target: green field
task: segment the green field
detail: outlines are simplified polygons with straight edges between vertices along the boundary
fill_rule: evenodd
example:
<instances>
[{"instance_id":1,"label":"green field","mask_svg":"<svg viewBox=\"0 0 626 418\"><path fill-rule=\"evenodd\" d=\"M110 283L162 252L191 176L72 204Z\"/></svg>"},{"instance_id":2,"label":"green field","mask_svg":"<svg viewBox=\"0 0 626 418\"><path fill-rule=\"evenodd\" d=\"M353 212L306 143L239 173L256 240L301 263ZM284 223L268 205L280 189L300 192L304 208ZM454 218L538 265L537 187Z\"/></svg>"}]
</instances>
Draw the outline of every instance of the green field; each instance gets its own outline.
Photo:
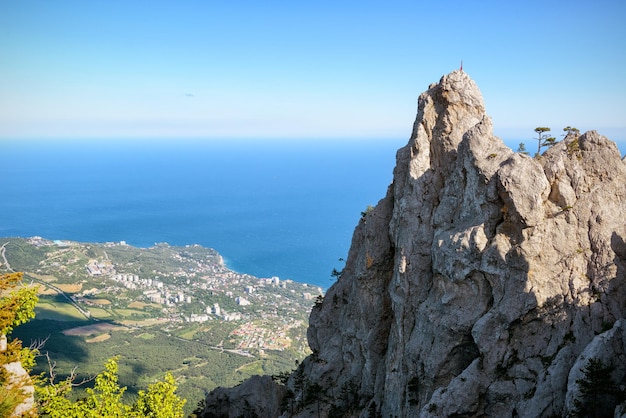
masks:
<instances>
[{"instance_id":1,"label":"green field","mask_svg":"<svg viewBox=\"0 0 626 418\"><path fill-rule=\"evenodd\" d=\"M47 319L59 321L88 321L75 307L68 303L60 302L50 302L40 301L37 305L35 311L37 319Z\"/></svg>"}]
</instances>

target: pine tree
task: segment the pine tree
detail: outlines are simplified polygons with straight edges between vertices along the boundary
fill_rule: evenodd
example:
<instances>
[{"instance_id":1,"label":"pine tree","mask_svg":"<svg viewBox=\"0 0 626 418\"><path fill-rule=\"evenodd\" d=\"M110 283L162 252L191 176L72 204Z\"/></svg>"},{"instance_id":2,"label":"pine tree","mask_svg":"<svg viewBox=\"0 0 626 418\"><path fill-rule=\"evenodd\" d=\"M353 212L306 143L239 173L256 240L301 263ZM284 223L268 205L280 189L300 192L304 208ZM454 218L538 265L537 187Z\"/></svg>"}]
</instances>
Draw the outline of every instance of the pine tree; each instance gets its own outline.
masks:
<instances>
[{"instance_id":1,"label":"pine tree","mask_svg":"<svg viewBox=\"0 0 626 418\"><path fill-rule=\"evenodd\" d=\"M567 133L563 134L567 137L568 136L571 134L575 134L573 135L577 137L581 134L580 133L579 129L572 127L568 125L567 127L563 128L563 131Z\"/></svg>"},{"instance_id":2,"label":"pine tree","mask_svg":"<svg viewBox=\"0 0 626 418\"><path fill-rule=\"evenodd\" d=\"M517 152L522 154L527 155L530 153L526 150L525 143L521 142L518 147Z\"/></svg>"},{"instance_id":3,"label":"pine tree","mask_svg":"<svg viewBox=\"0 0 626 418\"><path fill-rule=\"evenodd\" d=\"M556 143L556 138L549 136L547 132L550 132L550 128L546 127L538 127L534 129L538 135L537 139L538 143L538 147L536 156L539 156L541 152L541 148L546 147L550 147Z\"/></svg>"},{"instance_id":4,"label":"pine tree","mask_svg":"<svg viewBox=\"0 0 626 418\"><path fill-rule=\"evenodd\" d=\"M613 417L615 407L621 401L621 394L619 389L612 379L611 374L614 367L605 365L602 361L596 358L590 358L583 370L584 377L576 381L579 387L581 397L575 400L575 416L596 418Z\"/></svg>"}]
</instances>

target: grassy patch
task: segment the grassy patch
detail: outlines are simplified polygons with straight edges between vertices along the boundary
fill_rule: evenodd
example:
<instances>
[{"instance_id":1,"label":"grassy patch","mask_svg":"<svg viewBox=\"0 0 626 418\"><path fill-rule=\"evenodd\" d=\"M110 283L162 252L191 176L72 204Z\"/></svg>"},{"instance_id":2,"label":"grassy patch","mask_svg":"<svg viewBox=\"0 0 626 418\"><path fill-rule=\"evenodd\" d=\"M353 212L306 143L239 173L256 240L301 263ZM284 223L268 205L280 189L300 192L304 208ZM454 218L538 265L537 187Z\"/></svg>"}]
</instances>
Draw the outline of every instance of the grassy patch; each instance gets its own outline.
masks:
<instances>
[{"instance_id":1,"label":"grassy patch","mask_svg":"<svg viewBox=\"0 0 626 418\"><path fill-rule=\"evenodd\" d=\"M114 309L113 312L119 317L123 318L142 317L148 316L148 314L144 312L139 310L129 309Z\"/></svg>"},{"instance_id":2,"label":"grassy patch","mask_svg":"<svg viewBox=\"0 0 626 418\"><path fill-rule=\"evenodd\" d=\"M179 337L187 340L192 340L198 331L198 329L196 328L192 328L180 334L179 333Z\"/></svg>"},{"instance_id":3,"label":"grassy patch","mask_svg":"<svg viewBox=\"0 0 626 418\"><path fill-rule=\"evenodd\" d=\"M112 313L105 309L99 308L93 308L93 307L89 309L89 310L93 318L102 319L109 319L112 317Z\"/></svg>"},{"instance_id":4,"label":"grassy patch","mask_svg":"<svg viewBox=\"0 0 626 418\"><path fill-rule=\"evenodd\" d=\"M106 333L105 334L101 334L97 336L86 340L87 343L96 343L105 341L111 338L111 335Z\"/></svg>"},{"instance_id":5,"label":"grassy patch","mask_svg":"<svg viewBox=\"0 0 626 418\"><path fill-rule=\"evenodd\" d=\"M44 285L40 285L42 286L39 286L38 293L40 295L56 295L58 292L55 290L51 288Z\"/></svg>"},{"instance_id":6,"label":"grassy patch","mask_svg":"<svg viewBox=\"0 0 626 418\"><path fill-rule=\"evenodd\" d=\"M111 331L122 330L127 330L128 328L122 326L109 323L96 323L89 325L76 327L64 330L62 333L67 336L85 336L92 335L100 333L107 333Z\"/></svg>"},{"instance_id":7,"label":"grassy patch","mask_svg":"<svg viewBox=\"0 0 626 418\"><path fill-rule=\"evenodd\" d=\"M82 288L82 284L57 284L56 286L64 292L69 293L75 293L80 292Z\"/></svg>"},{"instance_id":8,"label":"grassy patch","mask_svg":"<svg viewBox=\"0 0 626 418\"><path fill-rule=\"evenodd\" d=\"M39 302L35 309L36 317L39 319L48 319L58 321L86 321L86 318L72 305L65 303L53 303Z\"/></svg>"},{"instance_id":9,"label":"grassy patch","mask_svg":"<svg viewBox=\"0 0 626 418\"><path fill-rule=\"evenodd\" d=\"M97 299L90 299L89 302L94 304L97 305L110 305L111 303L111 301L107 299L101 298Z\"/></svg>"},{"instance_id":10,"label":"grassy patch","mask_svg":"<svg viewBox=\"0 0 626 418\"><path fill-rule=\"evenodd\" d=\"M39 280L52 283L52 282L56 282L58 280L57 277L56 277L52 275L38 274L30 272L26 272L25 274Z\"/></svg>"},{"instance_id":11,"label":"grassy patch","mask_svg":"<svg viewBox=\"0 0 626 418\"><path fill-rule=\"evenodd\" d=\"M262 361L258 360L250 363L245 364L239 367L236 371L247 375L263 375L264 373Z\"/></svg>"}]
</instances>

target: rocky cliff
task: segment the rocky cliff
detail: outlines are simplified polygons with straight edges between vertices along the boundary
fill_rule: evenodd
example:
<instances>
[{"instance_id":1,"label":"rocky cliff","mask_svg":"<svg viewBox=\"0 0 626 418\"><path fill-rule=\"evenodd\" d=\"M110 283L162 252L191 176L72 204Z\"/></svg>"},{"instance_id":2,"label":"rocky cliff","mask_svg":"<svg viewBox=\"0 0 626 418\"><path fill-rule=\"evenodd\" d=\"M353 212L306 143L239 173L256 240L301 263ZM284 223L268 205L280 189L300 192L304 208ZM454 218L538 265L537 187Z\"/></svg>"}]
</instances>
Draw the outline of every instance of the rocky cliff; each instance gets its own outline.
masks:
<instances>
[{"instance_id":1,"label":"rocky cliff","mask_svg":"<svg viewBox=\"0 0 626 418\"><path fill-rule=\"evenodd\" d=\"M289 378L286 387L268 380L244 383L239 388L207 397L205 416L235 416L281 410L285 416L440 417L445 416L544 417L568 415L580 395L579 382L588 359L596 358L615 367L611 378L617 383L624 383L626 372L626 167L615 144L593 131L569 136L536 158L514 152L493 135L480 90L465 72L455 70L419 96L417 116L409 143L398 151L394 177L385 197L358 222L343 274L311 312L307 339L313 352ZM257 389L266 395L251 399Z\"/></svg>"}]
</instances>

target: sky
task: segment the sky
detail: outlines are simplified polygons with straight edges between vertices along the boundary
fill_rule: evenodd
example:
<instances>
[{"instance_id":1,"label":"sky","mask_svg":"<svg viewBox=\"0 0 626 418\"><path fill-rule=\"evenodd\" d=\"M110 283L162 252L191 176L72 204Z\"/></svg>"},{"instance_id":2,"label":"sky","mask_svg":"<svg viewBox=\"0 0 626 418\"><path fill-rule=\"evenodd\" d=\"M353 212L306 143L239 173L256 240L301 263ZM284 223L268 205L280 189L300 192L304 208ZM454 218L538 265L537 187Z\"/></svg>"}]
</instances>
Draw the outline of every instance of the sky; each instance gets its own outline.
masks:
<instances>
[{"instance_id":1,"label":"sky","mask_svg":"<svg viewBox=\"0 0 626 418\"><path fill-rule=\"evenodd\" d=\"M572 125L583 131L594 129L614 140L626 141L626 4L623 0L457 1L232 1L4 0L0 2L0 138L236 138L409 138L420 92L461 65L480 87L496 134L504 139L533 138L535 126L551 126L554 134L561 135L563 126Z\"/></svg>"}]
</instances>

